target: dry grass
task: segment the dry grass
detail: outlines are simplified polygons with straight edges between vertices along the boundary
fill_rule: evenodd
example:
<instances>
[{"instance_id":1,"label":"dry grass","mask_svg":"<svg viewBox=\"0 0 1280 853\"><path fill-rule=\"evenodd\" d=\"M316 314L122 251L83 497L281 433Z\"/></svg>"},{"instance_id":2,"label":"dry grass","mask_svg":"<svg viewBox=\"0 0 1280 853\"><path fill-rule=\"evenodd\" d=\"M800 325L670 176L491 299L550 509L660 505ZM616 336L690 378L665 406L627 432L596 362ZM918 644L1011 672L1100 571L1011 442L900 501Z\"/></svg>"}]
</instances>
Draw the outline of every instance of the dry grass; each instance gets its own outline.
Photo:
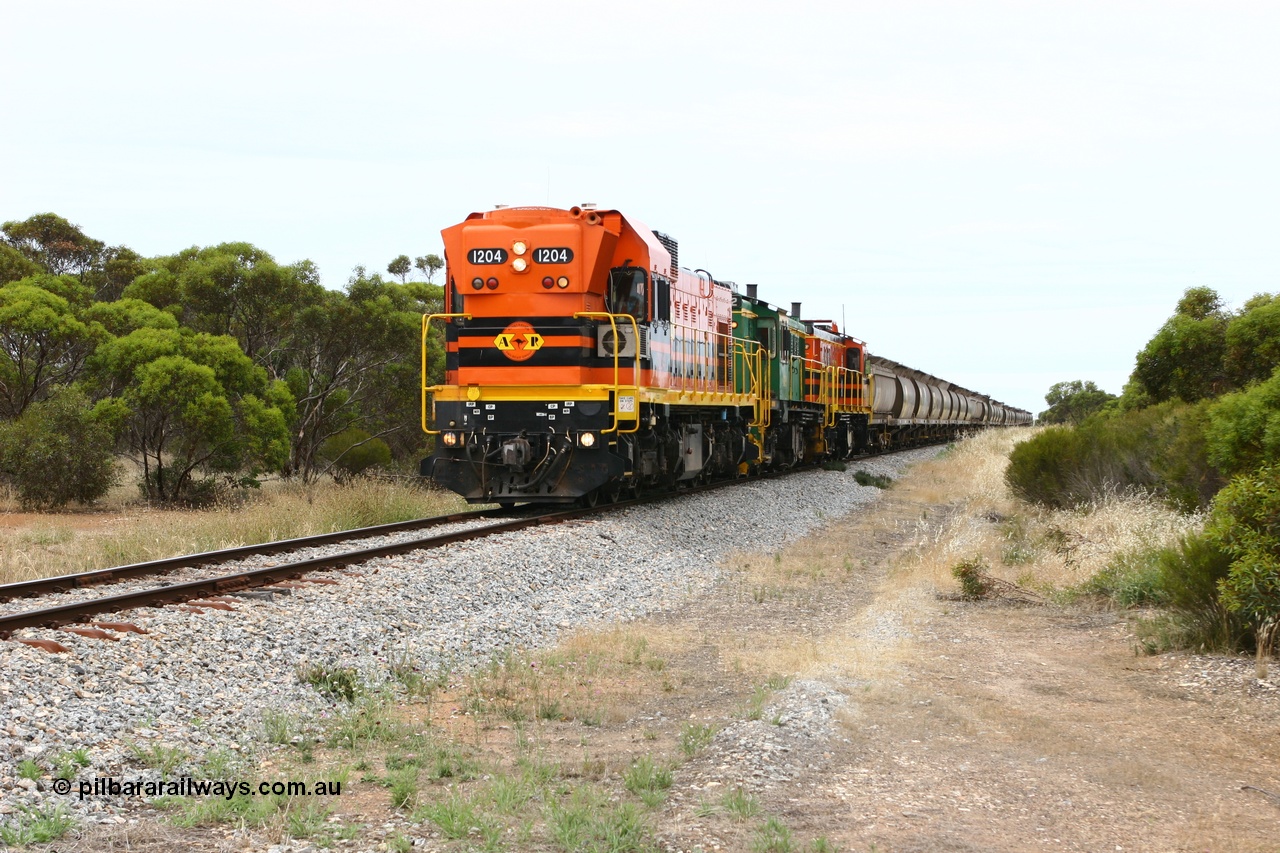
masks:
<instances>
[{"instance_id":1,"label":"dry grass","mask_svg":"<svg viewBox=\"0 0 1280 853\"><path fill-rule=\"evenodd\" d=\"M948 505L949 515L940 526L926 517L919 520L920 541L896 574L898 583L951 591L957 586L950 570L963 560L982 557L994 576L1034 588L1052 590L1080 584L1104 568L1117 555L1171 544L1181 535L1202 526L1203 517L1182 515L1143 495L1119 495L1075 511L1051 511L1030 506L1015 499L1003 481L1008 454L1016 442L1027 439L1030 429L986 433L956 446L952 453L919 466L902 486L922 503Z\"/></svg>"},{"instance_id":2,"label":"dry grass","mask_svg":"<svg viewBox=\"0 0 1280 853\"><path fill-rule=\"evenodd\" d=\"M463 502L451 494L386 481L362 480L340 487L326 482L307 487L294 483L273 483L240 505L204 510L159 510L112 501L107 510L89 513L0 513L0 583L79 572L178 555L348 529L447 513L463 509Z\"/></svg>"}]
</instances>

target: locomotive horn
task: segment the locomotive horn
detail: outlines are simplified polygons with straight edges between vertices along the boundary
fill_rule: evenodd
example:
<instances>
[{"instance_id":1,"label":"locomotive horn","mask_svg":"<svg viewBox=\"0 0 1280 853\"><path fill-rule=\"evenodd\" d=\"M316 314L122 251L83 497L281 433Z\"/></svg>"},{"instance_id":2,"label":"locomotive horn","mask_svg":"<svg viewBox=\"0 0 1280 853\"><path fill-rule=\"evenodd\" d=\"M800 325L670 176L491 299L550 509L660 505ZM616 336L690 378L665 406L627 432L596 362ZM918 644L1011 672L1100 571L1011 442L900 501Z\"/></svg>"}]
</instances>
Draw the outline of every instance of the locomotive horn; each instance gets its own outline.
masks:
<instances>
[{"instance_id":1,"label":"locomotive horn","mask_svg":"<svg viewBox=\"0 0 1280 853\"><path fill-rule=\"evenodd\" d=\"M569 209L570 215L575 218L580 217L582 213L582 209L578 206L574 206Z\"/></svg>"},{"instance_id":2,"label":"locomotive horn","mask_svg":"<svg viewBox=\"0 0 1280 853\"><path fill-rule=\"evenodd\" d=\"M602 221L600 216L594 211L588 211L585 217L586 222L591 225L597 225Z\"/></svg>"}]
</instances>

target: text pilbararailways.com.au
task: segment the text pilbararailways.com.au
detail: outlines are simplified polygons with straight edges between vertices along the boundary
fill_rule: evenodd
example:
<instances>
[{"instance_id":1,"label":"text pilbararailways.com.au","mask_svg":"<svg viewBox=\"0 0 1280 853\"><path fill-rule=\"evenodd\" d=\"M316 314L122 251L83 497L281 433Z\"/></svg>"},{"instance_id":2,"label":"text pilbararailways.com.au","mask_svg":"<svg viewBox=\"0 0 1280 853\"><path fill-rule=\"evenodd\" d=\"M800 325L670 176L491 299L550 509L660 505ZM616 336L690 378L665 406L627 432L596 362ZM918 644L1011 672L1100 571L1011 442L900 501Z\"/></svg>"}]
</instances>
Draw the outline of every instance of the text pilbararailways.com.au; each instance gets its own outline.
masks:
<instances>
[{"instance_id":1,"label":"text pilbararailways.com.au","mask_svg":"<svg viewBox=\"0 0 1280 853\"><path fill-rule=\"evenodd\" d=\"M185 776L177 779L163 780L122 780L112 777L97 777L73 782L63 779L55 780L53 786L55 792L62 795L70 794L74 788L78 793L80 801L92 796L137 797L152 798L166 796L201 797L215 796L230 800L236 796L341 796L342 784L339 780L310 782L298 781L265 781L256 784L240 780L203 780Z\"/></svg>"}]
</instances>

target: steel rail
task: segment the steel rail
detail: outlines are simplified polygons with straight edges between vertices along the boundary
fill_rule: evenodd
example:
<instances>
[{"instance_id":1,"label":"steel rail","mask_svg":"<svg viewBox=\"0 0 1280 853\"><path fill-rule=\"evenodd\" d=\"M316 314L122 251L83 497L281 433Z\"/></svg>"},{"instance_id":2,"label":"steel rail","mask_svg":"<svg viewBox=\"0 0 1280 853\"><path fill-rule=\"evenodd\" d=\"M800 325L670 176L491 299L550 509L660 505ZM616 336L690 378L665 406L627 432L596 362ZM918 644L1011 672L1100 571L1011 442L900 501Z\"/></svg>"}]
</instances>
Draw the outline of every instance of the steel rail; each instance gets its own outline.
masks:
<instances>
[{"instance_id":1,"label":"steel rail","mask_svg":"<svg viewBox=\"0 0 1280 853\"><path fill-rule=\"evenodd\" d=\"M576 509L542 514L444 534L240 572L36 610L0 615L0 639L8 639L14 630L33 627L57 627L82 621L102 614L147 606L183 603L210 595L217 595L270 585L301 576L310 572L339 569L375 558L418 550L423 550L548 523L557 523L593 513L599 510Z\"/></svg>"},{"instance_id":2,"label":"steel rail","mask_svg":"<svg viewBox=\"0 0 1280 853\"><path fill-rule=\"evenodd\" d=\"M0 585L0 603L14 599L93 586L129 578L158 574L181 568L193 567L261 555L272 555L304 548L416 529L424 529L448 523L480 519L508 514L507 510L488 509L471 511L296 538L230 548L52 577L29 580Z\"/></svg>"}]
</instances>

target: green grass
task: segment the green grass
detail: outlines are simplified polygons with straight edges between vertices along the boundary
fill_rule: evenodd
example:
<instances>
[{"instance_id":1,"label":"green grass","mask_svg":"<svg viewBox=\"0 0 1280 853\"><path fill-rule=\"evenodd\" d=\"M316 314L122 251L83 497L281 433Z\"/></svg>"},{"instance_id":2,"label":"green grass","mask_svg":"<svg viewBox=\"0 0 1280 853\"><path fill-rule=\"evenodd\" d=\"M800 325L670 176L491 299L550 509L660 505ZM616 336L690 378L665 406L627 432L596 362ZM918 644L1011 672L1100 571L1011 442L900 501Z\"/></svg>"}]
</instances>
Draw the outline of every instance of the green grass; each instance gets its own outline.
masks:
<instances>
[{"instance_id":1,"label":"green grass","mask_svg":"<svg viewBox=\"0 0 1280 853\"><path fill-rule=\"evenodd\" d=\"M298 681L310 685L323 695L352 702L365 691L357 670L352 667L341 667L331 663L299 663L295 671Z\"/></svg>"},{"instance_id":2,"label":"green grass","mask_svg":"<svg viewBox=\"0 0 1280 853\"><path fill-rule=\"evenodd\" d=\"M574 790L567 798L551 800L546 811L546 820L551 839L564 853L577 853L581 851L598 851L602 853L652 853L656 848L642 814L632 803L612 803L605 794L589 786L584 786Z\"/></svg>"},{"instance_id":3,"label":"green grass","mask_svg":"<svg viewBox=\"0 0 1280 853\"><path fill-rule=\"evenodd\" d=\"M46 804L38 808L19 805L15 813L4 823L0 825L0 839L7 847L23 847L33 844L41 844L57 840L67 833L75 825L75 821L63 805L52 805Z\"/></svg>"},{"instance_id":4,"label":"green grass","mask_svg":"<svg viewBox=\"0 0 1280 853\"><path fill-rule=\"evenodd\" d=\"M784 824L776 818L771 816L756 830L755 837L751 848L758 853L789 853L794 849L791 830Z\"/></svg>"},{"instance_id":5,"label":"green grass","mask_svg":"<svg viewBox=\"0 0 1280 853\"><path fill-rule=\"evenodd\" d=\"M893 480L889 476L872 474L864 470L857 470L854 475L855 480L859 485L868 486L873 486L877 488L884 489L889 488L892 484Z\"/></svg>"},{"instance_id":6,"label":"green grass","mask_svg":"<svg viewBox=\"0 0 1280 853\"><path fill-rule=\"evenodd\" d=\"M746 793L740 787L725 794L722 800L722 804L730 816L735 820L741 822L749 819L760 813L760 807L758 801L751 795Z\"/></svg>"},{"instance_id":7,"label":"green grass","mask_svg":"<svg viewBox=\"0 0 1280 853\"><path fill-rule=\"evenodd\" d=\"M624 786L631 793L641 798L647 807L654 808L660 805L672 783L672 773L670 769L655 764L649 755L644 755L632 763L624 773Z\"/></svg>"},{"instance_id":8,"label":"green grass","mask_svg":"<svg viewBox=\"0 0 1280 853\"><path fill-rule=\"evenodd\" d=\"M177 747L169 747L158 743L145 746L135 743L128 745L135 758L146 767L158 770L166 777L189 760L190 756L184 751Z\"/></svg>"},{"instance_id":9,"label":"green grass","mask_svg":"<svg viewBox=\"0 0 1280 853\"><path fill-rule=\"evenodd\" d=\"M680 747L685 756L691 757L712 741L717 729L711 724L704 724L686 723L682 728L680 739Z\"/></svg>"},{"instance_id":10,"label":"green grass","mask_svg":"<svg viewBox=\"0 0 1280 853\"><path fill-rule=\"evenodd\" d=\"M412 814L415 820L431 820L448 839L466 839L475 828L483 839L497 838L500 833L498 825L483 814L475 800L461 794L456 790L444 799L422 805Z\"/></svg>"}]
</instances>

